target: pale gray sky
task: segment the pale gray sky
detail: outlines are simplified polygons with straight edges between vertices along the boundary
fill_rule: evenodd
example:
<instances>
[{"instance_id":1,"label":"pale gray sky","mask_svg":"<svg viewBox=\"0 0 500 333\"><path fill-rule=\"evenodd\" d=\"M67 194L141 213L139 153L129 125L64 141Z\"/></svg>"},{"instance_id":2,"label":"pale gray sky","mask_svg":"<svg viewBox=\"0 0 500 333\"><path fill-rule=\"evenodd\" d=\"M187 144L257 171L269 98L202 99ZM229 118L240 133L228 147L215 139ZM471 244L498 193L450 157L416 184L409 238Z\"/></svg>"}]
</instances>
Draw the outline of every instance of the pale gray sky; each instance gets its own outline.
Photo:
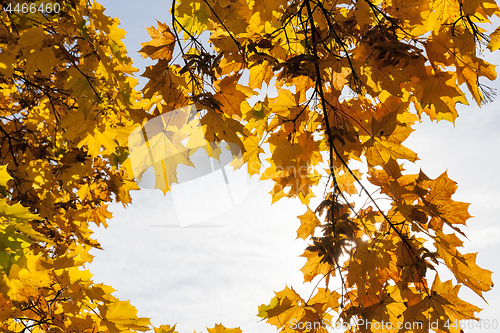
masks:
<instances>
[{"instance_id":1,"label":"pale gray sky","mask_svg":"<svg viewBox=\"0 0 500 333\"><path fill-rule=\"evenodd\" d=\"M204 327L213 327L220 322L227 327L241 327L244 333L275 332L275 328L263 322L258 323L257 308L261 303L268 303L277 291L291 285L306 298L315 286L311 284L302 285L303 276L299 270L306 261L298 256L304 251L305 243L294 238L299 223L296 216L304 213L305 209L298 201L286 200L272 205L268 193L271 184L250 180L247 198L234 208L203 223L214 227L192 227L180 228L170 226L178 223L171 195L165 196L158 190L142 190L133 192L133 204L126 209L118 205L110 205L114 215L107 229L96 229L96 236L104 251L91 251L96 257L89 267L94 274L96 282L103 282L117 289L116 295L121 299L130 299L132 304L137 307L139 316L151 317L154 325L178 323L178 332L206 331ZM407 165L408 170L415 172L421 167L428 176L435 178L447 169L450 178L458 182L458 190L453 199L472 203L470 212L476 218L470 219L465 233L470 237L463 252L479 252L478 263L485 268L500 273L500 265L497 257L500 250L500 226L496 210L500 208L500 179L498 169L500 146L500 99L480 109L475 105L460 108L455 127L448 122L432 123L425 119L407 141L407 146L417 152L421 160L414 165ZM143 1L103 0L102 4L108 9L105 13L111 16L119 16L122 27L128 32L125 42L136 67L142 69L150 63L137 53L141 43L150 39L144 27L156 25L156 20L170 22L169 1ZM484 309L482 319L496 320L500 311L500 293L496 288L485 294L489 306L471 292L463 292L465 298ZM186 209L197 210L197 202L186 203ZM497 281L497 274L493 274L493 282ZM498 55L493 62L500 64ZM485 332L477 329L467 332ZM500 84L490 84L498 88Z\"/></svg>"}]
</instances>

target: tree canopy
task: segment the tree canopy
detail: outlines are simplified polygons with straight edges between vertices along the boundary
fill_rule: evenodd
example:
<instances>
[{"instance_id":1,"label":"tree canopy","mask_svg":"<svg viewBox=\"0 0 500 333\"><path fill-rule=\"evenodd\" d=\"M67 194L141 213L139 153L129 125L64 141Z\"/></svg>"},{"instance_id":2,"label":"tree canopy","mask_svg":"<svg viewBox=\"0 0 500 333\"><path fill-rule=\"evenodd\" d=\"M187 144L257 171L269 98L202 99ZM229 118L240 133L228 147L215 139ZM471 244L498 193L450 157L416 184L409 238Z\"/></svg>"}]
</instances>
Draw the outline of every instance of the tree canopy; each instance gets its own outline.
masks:
<instances>
[{"instance_id":1,"label":"tree canopy","mask_svg":"<svg viewBox=\"0 0 500 333\"><path fill-rule=\"evenodd\" d=\"M468 204L451 199L458 186L444 173L433 180L423 173L406 174L402 163L417 161L417 154L403 145L421 117L454 122L457 116L456 103L468 104L465 89L478 106L492 100L495 92L484 83L496 79L495 66L482 59L480 51L500 49L500 29L491 26L491 16L500 16L500 9L494 0L356 0L230 0L173 1L169 25L159 22L147 29L152 40L143 42L139 53L157 62L141 71L147 83L139 92L134 68L122 41L125 33L99 3L80 0L52 1L2 2L0 33L0 312L2 332L132 332L153 330L158 333L174 332L175 325L152 328L148 318L138 318L136 308L114 296L112 287L92 282L92 274L83 266L92 260L89 249L101 246L92 236L90 224L106 225L112 214L106 209L111 202L132 203L129 191L138 189L136 181L149 166L155 169L157 187L168 192L179 164L192 165L190 158L200 147L199 141L231 144L235 168L245 163L249 174L273 181L272 202L294 196L305 206L296 237L310 241L302 256L307 260L302 270L305 282L311 282L311 295L300 295L289 286L258 307L258 316L282 332L328 332L324 323L359 323L348 328L354 332L461 332L458 320L477 319L478 307L460 299L458 292L463 285L482 297L492 287L491 272L478 266L475 253L463 253L464 226L469 218ZM193 116L203 127L204 138L191 139L189 121L169 123L154 136L142 136L143 146L130 142L132 133L144 133L149 120L192 105L197 109ZM179 153L174 160L150 157L153 145L175 146ZM374 186L391 203L386 210L366 187ZM325 189L318 207L310 206L316 185ZM351 200L354 193L368 197L368 204L358 209ZM217 324L207 332L242 332ZM364 162L367 172L352 169L352 161ZM455 278L444 282L438 275L447 269ZM216 158L218 145L208 145L207 152ZM269 85L277 88L277 97L266 96Z\"/></svg>"}]
</instances>

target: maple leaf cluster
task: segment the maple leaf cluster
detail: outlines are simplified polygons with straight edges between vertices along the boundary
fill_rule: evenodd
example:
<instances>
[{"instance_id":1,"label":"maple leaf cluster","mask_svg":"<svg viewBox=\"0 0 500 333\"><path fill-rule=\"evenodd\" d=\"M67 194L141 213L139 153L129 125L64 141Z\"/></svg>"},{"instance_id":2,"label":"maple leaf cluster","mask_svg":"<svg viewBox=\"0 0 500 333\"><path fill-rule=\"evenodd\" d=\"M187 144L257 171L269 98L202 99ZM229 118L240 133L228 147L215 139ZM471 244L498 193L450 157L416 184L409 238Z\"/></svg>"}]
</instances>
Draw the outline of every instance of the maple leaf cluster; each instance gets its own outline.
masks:
<instances>
[{"instance_id":1,"label":"maple leaf cluster","mask_svg":"<svg viewBox=\"0 0 500 333\"><path fill-rule=\"evenodd\" d=\"M458 186L445 173L433 180L423 174L406 174L402 164L417 161L417 154L403 145L424 114L432 120L456 120L456 103L466 104L465 87L479 106L492 99L492 90L479 81L496 79L495 66L477 56L482 47L494 51L500 48L500 27L490 34L478 23L489 23L493 15L500 16L500 10L494 0L401 1L397 0L324 1L320 0L201 0L173 1L171 27L161 22L147 29L152 41L143 43L139 53L156 61L141 74L149 81L140 92L135 90L134 68L122 41L125 33L97 2L62 0L60 13L1 12L0 39L0 319L2 331L65 332L122 332L150 330L148 318L139 318L131 303L116 298L111 287L95 283L84 265L92 260L88 250L100 244L92 238L91 223L107 225L109 202L131 203L130 194L145 170L152 166L157 177L155 186L168 192L179 164L192 165L191 157L200 147L200 142L229 143L234 157L247 165L249 174L273 181L272 201L294 197L306 206L296 236L310 242L304 253L304 282L319 281L308 299L288 287L277 293L268 305L260 305L258 316L283 332L327 332L321 321L366 322L374 325L351 328L358 332L377 331L374 324L389 323L394 328L407 321L424 323L415 331L460 332L458 328L443 323L475 318L479 308L460 299L457 292L464 285L481 296L492 287L491 272L476 265L476 254L461 253L463 229L469 217L468 204L451 199ZM375 186L380 196L390 199L390 207L384 211L364 184ZM174 159L155 158L156 146L178 151ZM355 193L366 196L370 204L358 209L348 198ZM324 194L317 207L310 207L314 188L324 185ZM179 122L164 124L161 118L177 110ZM352 161L365 162L368 172L364 174L350 167ZM241 333L218 324L207 332ZM441 282L439 271L447 268L455 279ZM175 333L175 325L153 328L156 333ZM203 137L194 136L193 116L203 129ZM216 158L221 152L209 144L207 153ZM274 85L278 96L270 97L266 89ZM149 125L158 127L153 135L145 136ZM182 112L194 104L197 113ZM437 320L440 327L428 327Z\"/></svg>"},{"instance_id":2,"label":"maple leaf cluster","mask_svg":"<svg viewBox=\"0 0 500 333\"><path fill-rule=\"evenodd\" d=\"M132 202L128 190L137 189L137 185L117 163L126 156L128 127L142 119L142 110L134 105L141 96L133 89L137 82L131 75L135 70L121 40L126 33L118 27L118 20L107 17L102 6L97 3L90 5L85 1L59 1L62 10L58 13L1 11L0 16L0 143L0 246L2 250L0 260L0 330L4 332L97 332L145 331L149 329L149 318L137 318L137 310L127 301L122 301L112 295L114 288L92 282L92 274L83 267L92 260L89 250L100 245L91 236L90 223L105 224L112 214L106 209L112 200L125 204Z\"/></svg>"},{"instance_id":3,"label":"maple leaf cluster","mask_svg":"<svg viewBox=\"0 0 500 333\"><path fill-rule=\"evenodd\" d=\"M280 330L316 332L325 329L308 323L336 320L346 322L391 323L394 328L406 322L427 322L419 330L428 331L430 321L439 320L437 331L460 331L455 327L446 327L444 323L473 318L480 309L459 299L457 290L464 285L481 296L492 287L491 272L476 265L476 255L460 253L462 229L469 217L468 204L452 200L457 186L445 173L433 180L422 172L412 175L404 172L403 163L417 161L417 154L403 145L424 114L434 121L456 121L456 103L468 104L463 88L467 89L478 106L490 101L493 93L481 80L496 80L495 66L478 57L478 51L485 47L493 51L499 48L498 29L489 36L481 23L488 23L491 16L500 14L495 1L315 1L199 1L176 1L172 8L172 31L181 47L183 61L166 58L178 71L170 72L185 82L181 90L156 91L164 108L180 107L167 101L179 101L185 97L200 110L212 139L239 143L250 174L260 174L262 179L272 179L275 185L271 192L273 202L285 197L297 197L308 209L300 219L297 237L311 241L302 256L307 260L302 270L305 282L312 282L316 277L325 284L324 288L315 287L312 296L305 300L288 286L269 303L259 308L259 316ZM376 198L366 189L365 182L377 187L380 196L391 199L390 209L382 210ZM313 187L325 185L324 196L318 207L310 208ZM358 193L367 197L368 205L357 209L348 196ZM447 268L455 277L454 281L440 282L439 271ZM352 161L364 162L368 171L365 175L350 167ZM200 42L200 36L207 31L211 49ZM278 96L270 97L267 89L272 84ZM216 115L218 131L210 131ZM355 330L368 331L373 329L359 326ZM243 127L233 125L236 119ZM248 75L248 85L242 78Z\"/></svg>"}]
</instances>

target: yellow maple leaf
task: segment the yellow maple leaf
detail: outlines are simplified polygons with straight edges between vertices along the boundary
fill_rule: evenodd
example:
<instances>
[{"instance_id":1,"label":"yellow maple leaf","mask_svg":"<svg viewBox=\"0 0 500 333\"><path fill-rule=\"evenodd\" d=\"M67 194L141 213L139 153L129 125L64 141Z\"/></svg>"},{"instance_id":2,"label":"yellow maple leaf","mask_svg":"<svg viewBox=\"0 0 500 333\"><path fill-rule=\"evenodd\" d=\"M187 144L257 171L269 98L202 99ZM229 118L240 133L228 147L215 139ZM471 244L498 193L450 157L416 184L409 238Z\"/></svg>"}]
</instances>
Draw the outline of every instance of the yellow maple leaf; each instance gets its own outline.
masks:
<instances>
[{"instance_id":1,"label":"yellow maple leaf","mask_svg":"<svg viewBox=\"0 0 500 333\"><path fill-rule=\"evenodd\" d=\"M493 52L494 51L500 49L500 27L498 27L494 32L490 34L489 39L490 37L490 40L487 47L488 47L489 50Z\"/></svg>"},{"instance_id":2,"label":"yellow maple leaf","mask_svg":"<svg viewBox=\"0 0 500 333\"><path fill-rule=\"evenodd\" d=\"M137 317L137 310L130 303L130 301L123 301L117 300L110 304L99 306L100 313L103 318L103 321L106 327L113 333L125 330L129 330L148 331L149 329L150 322L149 318L141 318Z\"/></svg>"},{"instance_id":3,"label":"yellow maple leaf","mask_svg":"<svg viewBox=\"0 0 500 333\"><path fill-rule=\"evenodd\" d=\"M368 164L372 166L389 164L387 163L391 160L404 159L414 162L413 161L417 160L417 154L402 145L402 143L414 130L405 122L401 122L397 113L391 113L379 120L373 119L371 125L371 138L365 144L368 148L366 154Z\"/></svg>"},{"instance_id":4,"label":"yellow maple leaf","mask_svg":"<svg viewBox=\"0 0 500 333\"><path fill-rule=\"evenodd\" d=\"M36 220L41 218L39 216L30 212L29 209L23 206L19 202L12 205L7 203L6 199L0 199L0 216L5 217L11 219L32 219Z\"/></svg>"},{"instance_id":5,"label":"yellow maple leaf","mask_svg":"<svg viewBox=\"0 0 500 333\"><path fill-rule=\"evenodd\" d=\"M156 333L177 333L179 332L175 331L175 327L176 325L171 326L169 325L162 325L157 328L155 326L154 331Z\"/></svg>"},{"instance_id":6,"label":"yellow maple leaf","mask_svg":"<svg viewBox=\"0 0 500 333\"><path fill-rule=\"evenodd\" d=\"M7 170L7 165L0 165L0 186L7 187L7 182L12 178L9 174Z\"/></svg>"},{"instance_id":7,"label":"yellow maple leaf","mask_svg":"<svg viewBox=\"0 0 500 333\"><path fill-rule=\"evenodd\" d=\"M233 119L227 117L223 114L212 111L209 110L201 119L201 123L205 134L205 139L209 142L219 142L224 141L227 143L235 145L230 145L233 156L237 156L240 152L245 153L245 147L237 133L243 134L243 125L239 122ZM239 147L241 151L235 151L233 147Z\"/></svg>"},{"instance_id":8,"label":"yellow maple leaf","mask_svg":"<svg viewBox=\"0 0 500 333\"><path fill-rule=\"evenodd\" d=\"M232 329L224 327L222 324L216 324L215 327L211 328L207 328L207 331L210 333L242 333L242 331L239 327L237 328L232 328Z\"/></svg>"},{"instance_id":9,"label":"yellow maple leaf","mask_svg":"<svg viewBox=\"0 0 500 333\"><path fill-rule=\"evenodd\" d=\"M476 253L471 253L463 255L457 250L457 247L461 247L463 243L455 234L445 234L439 230L436 235L434 246L436 247L438 255L443 259L445 263L455 276L457 280L467 286L481 297L483 297L482 292L490 290L493 285L491 278L492 271L483 269L476 264Z\"/></svg>"},{"instance_id":10,"label":"yellow maple leaf","mask_svg":"<svg viewBox=\"0 0 500 333\"><path fill-rule=\"evenodd\" d=\"M260 89L264 81L268 86L273 76L274 78L274 73L270 65L266 59L263 63L253 65L250 69L249 86L251 88Z\"/></svg>"},{"instance_id":11,"label":"yellow maple leaf","mask_svg":"<svg viewBox=\"0 0 500 333\"><path fill-rule=\"evenodd\" d=\"M221 110L227 115L232 118L241 118L242 116L241 108L241 104L246 100L246 98L255 94L253 90L241 85L237 83L241 75L231 75L233 76L228 76L221 80L217 85L218 91L213 97L220 102L221 106Z\"/></svg>"},{"instance_id":12,"label":"yellow maple leaf","mask_svg":"<svg viewBox=\"0 0 500 333\"><path fill-rule=\"evenodd\" d=\"M298 230L297 231L297 238L305 239L309 237L314 235L314 231L316 227L320 225L321 223L316 216L316 215L308 206L305 214L298 216L298 220L299 219L301 224Z\"/></svg>"},{"instance_id":13,"label":"yellow maple leaf","mask_svg":"<svg viewBox=\"0 0 500 333\"><path fill-rule=\"evenodd\" d=\"M306 249L301 256L306 258L307 260L303 267L299 270L304 274L304 282L311 282L316 276L320 275L325 276L333 271L333 267L329 264L323 261L323 256L319 256L317 251L310 251Z\"/></svg>"},{"instance_id":14,"label":"yellow maple leaf","mask_svg":"<svg viewBox=\"0 0 500 333\"><path fill-rule=\"evenodd\" d=\"M197 34L202 32L206 30L209 22L209 18L210 10L209 6L203 1L197 1L186 2L182 2L174 8L176 18L179 24L174 25L178 32L183 32L185 41L190 38L189 34L184 31L182 31L182 27L193 34Z\"/></svg>"},{"instance_id":15,"label":"yellow maple leaf","mask_svg":"<svg viewBox=\"0 0 500 333\"><path fill-rule=\"evenodd\" d=\"M458 296L460 285L453 286L452 280L442 283L438 275L436 274L431 292L421 299L413 296L411 301L407 302L408 308L404 313L404 318L405 322L421 322L417 332L426 332L433 328L452 333L458 333L463 332L459 324L460 320L469 320L473 319L478 320L473 313L481 311L480 309L460 299Z\"/></svg>"},{"instance_id":16,"label":"yellow maple leaf","mask_svg":"<svg viewBox=\"0 0 500 333\"><path fill-rule=\"evenodd\" d=\"M171 60L173 51L175 46L175 37L168 26L158 21L158 29L153 28L155 27L146 28L149 34L152 39L151 42L141 43L142 48L139 52L143 55L144 58L149 57L154 60L159 59L163 59L167 61Z\"/></svg>"},{"instance_id":17,"label":"yellow maple leaf","mask_svg":"<svg viewBox=\"0 0 500 333\"><path fill-rule=\"evenodd\" d=\"M436 217L442 219L449 224L460 224L465 225L467 220L472 217L468 212L469 203L458 202L451 199L451 197L455 192L457 188L456 183L447 176L447 172L445 172L434 180L425 181L421 183L425 189L431 190L423 198L427 207L429 207Z\"/></svg>"},{"instance_id":18,"label":"yellow maple leaf","mask_svg":"<svg viewBox=\"0 0 500 333\"><path fill-rule=\"evenodd\" d=\"M421 98L420 102L423 107L429 107L436 115L437 120L447 120L453 123L458 115L455 107L456 103L468 104L463 93L456 84L456 78L452 75L446 72L439 72L434 74L430 74L426 79L421 82L420 86L422 90ZM429 67L426 68L430 71Z\"/></svg>"},{"instance_id":19,"label":"yellow maple leaf","mask_svg":"<svg viewBox=\"0 0 500 333\"><path fill-rule=\"evenodd\" d=\"M291 288L285 287L285 289L279 292L275 292L276 296L271 301L269 305L262 304L259 308L258 316L264 319L267 319L267 323L275 326L278 328L284 327L289 327L293 321L298 322L307 314L303 306L305 303L303 299Z\"/></svg>"},{"instance_id":20,"label":"yellow maple leaf","mask_svg":"<svg viewBox=\"0 0 500 333\"><path fill-rule=\"evenodd\" d=\"M248 172L250 176L255 174L259 174L261 169L262 163L259 157L260 153L264 153L264 149L260 147L259 137L253 136L254 135L250 135L243 139L243 143L246 151L243 155L243 157L246 162L248 166Z\"/></svg>"},{"instance_id":21,"label":"yellow maple leaf","mask_svg":"<svg viewBox=\"0 0 500 333\"><path fill-rule=\"evenodd\" d=\"M308 302L308 304L313 305L321 305L323 312L325 312L331 309L338 312L339 308L339 300L342 296L336 291L331 291L326 288L318 288L316 293Z\"/></svg>"}]
</instances>

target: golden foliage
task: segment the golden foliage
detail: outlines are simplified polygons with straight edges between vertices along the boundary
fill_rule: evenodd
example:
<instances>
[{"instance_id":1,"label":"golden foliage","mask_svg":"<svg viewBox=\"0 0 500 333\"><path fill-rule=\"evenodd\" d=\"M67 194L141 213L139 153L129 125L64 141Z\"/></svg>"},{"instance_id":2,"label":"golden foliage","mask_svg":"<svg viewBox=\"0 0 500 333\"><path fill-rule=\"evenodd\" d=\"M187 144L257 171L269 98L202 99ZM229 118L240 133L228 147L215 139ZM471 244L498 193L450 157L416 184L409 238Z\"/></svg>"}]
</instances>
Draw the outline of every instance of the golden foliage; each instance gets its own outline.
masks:
<instances>
[{"instance_id":1,"label":"golden foliage","mask_svg":"<svg viewBox=\"0 0 500 333\"><path fill-rule=\"evenodd\" d=\"M491 272L476 265L476 254L461 254L463 229L469 217L468 204L451 199L458 186L445 173L433 180L423 174L404 174L403 161L417 161L417 154L403 145L424 113L432 120L456 120L456 103L468 104L463 86L479 105L492 99L492 92L479 81L496 79L495 67L476 55L483 44L493 51L500 48L499 28L490 35L479 24L500 13L495 1L374 0L346 1L300 0L284 1L208 0L174 1L172 27L160 22L147 29L152 41L142 43L141 54L157 62L141 74L149 80L141 92L135 90L134 68L122 42L125 32L118 27L118 20L107 17L102 6L96 2L60 0L60 14L0 12L0 236L0 318L2 331L98 332L124 332L149 330L149 319L139 318L130 303L115 298L111 287L93 283L91 274L82 267L93 259L87 251L100 244L92 238L89 222L107 225L109 202L131 203L129 191L136 189L133 159L146 168L152 165L157 176L156 187L168 190L179 164L191 165L190 157L202 142L231 142L233 155L240 153L250 173L273 181L272 201L296 196L308 209L300 218L297 236L310 242L304 253L304 283L321 277L325 288L316 287L307 301L290 287L278 292L268 305L259 306L259 316L285 332L326 332L324 327L311 324L334 320L332 310L345 322L362 319L366 323L439 322L438 332L459 332L443 323L473 318L480 309L458 298L458 290L463 284L481 296L492 287ZM203 129L204 137L189 137L195 130L188 112L180 123L160 124L149 132L159 117L191 105L196 106L196 120ZM363 161L368 169L367 180L392 202L385 212L363 185L362 172L350 169L350 161ZM316 209L309 208L314 189L322 178L327 180L323 199ZM176 158L164 163L165 156L153 156L155 144L176 149ZM370 206L356 209L347 196L358 193L367 197ZM441 282L437 273L430 277L428 272L446 267L457 280ZM276 87L278 95L254 100L270 83ZM207 332L242 332L217 324ZM155 332L175 333L175 325L154 328ZM354 328L359 332L378 331L374 325ZM198 39L206 32L212 49ZM331 289L335 277L342 285Z\"/></svg>"}]
</instances>

